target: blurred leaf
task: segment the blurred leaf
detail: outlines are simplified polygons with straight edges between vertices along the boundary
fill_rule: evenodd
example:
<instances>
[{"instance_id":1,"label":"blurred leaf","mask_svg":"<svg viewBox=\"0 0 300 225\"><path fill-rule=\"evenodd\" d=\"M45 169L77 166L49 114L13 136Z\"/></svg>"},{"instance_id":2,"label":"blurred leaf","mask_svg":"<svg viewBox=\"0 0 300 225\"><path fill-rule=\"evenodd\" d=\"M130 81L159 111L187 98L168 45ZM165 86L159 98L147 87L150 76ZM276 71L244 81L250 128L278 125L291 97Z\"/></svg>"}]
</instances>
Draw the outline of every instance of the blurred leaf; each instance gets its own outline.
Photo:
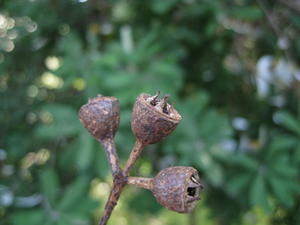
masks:
<instances>
[{"instance_id":1,"label":"blurred leaf","mask_svg":"<svg viewBox=\"0 0 300 225\"><path fill-rule=\"evenodd\" d=\"M80 204L81 200L83 200L86 198L87 190L88 192L89 180L84 176L80 176L70 185L69 185L64 194L58 206L60 210L65 212L68 211L72 212L74 205L79 204Z\"/></svg>"},{"instance_id":2,"label":"blurred leaf","mask_svg":"<svg viewBox=\"0 0 300 225\"><path fill-rule=\"evenodd\" d=\"M133 84L135 83L136 77L135 75L122 72L123 73L116 73L112 74L105 79L105 83L104 83L106 87L111 89L112 90L124 89L129 87Z\"/></svg>"},{"instance_id":3,"label":"blurred leaf","mask_svg":"<svg viewBox=\"0 0 300 225\"><path fill-rule=\"evenodd\" d=\"M110 167L108 162L106 158L105 152L102 146L100 149L97 149L93 163L95 164L95 169L97 174L103 179L105 179L110 170Z\"/></svg>"},{"instance_id":4,"label":"blurred leaf","mask_svg":"<svg viewBox=\"0 0 300 225\"><path fill-rule=\"evenodd\" d=\"M150 191L141 189L138 191L136 191L136 192L133 196L128 202L128 206L130 206L130 210L134 211L140 214L150 213L153 214L157 214L160 209L161 211L162 206L158 203L156 201L153 195Z\"/></svg>"},{"instance_id":5,"label":"blurred leaf","mask_svg":"<svg viewBox=\"0 0 300 225\"><path fill-rule=\"evenodd\" d=\"M223 117L215 111L211 110L201 114L199 118L201 122L200 123L198 127L199 127L199 135L203 138L209 143L215 143L216 141L220 141L230 136L232 131L230 127L229 122L227 118ZM213 133L215 135L210 135Z\"/></svg>"},{"instance_id":6,"label":"blurred leaf","mask_svg":"<svg viewBox=\"0 0 300 225\"><path fill-rule=\"evenodd\" d=\"M179 104L178 105L179 111L183 111L187 113L185 114L192 116L190 117L195 117L199 116L199 113L202 112L207 105L209 101L208 95L206 93L202 92L197 92L197 93L191 96L184 101ZM184 123L184 120L183 121Z\"/></svg>"},{"instance_id":7,"label":"blurred leaf","mask_svg":"<svg viewBox=\"0 0 300 225\"><path fill-rule=\"evenodd\" d=\"M253 206L255 206L257 205L261 207L267 212L271 211L270 210L270 206L267 200L268 196L267 195L266 185L263 176L259 175L257 175L251 185L250 190L250 201Z\"/></svg>"},{"instance_id":8,"label":"blurred leaf","mask_svg":"<svg viewBox=\"0 0 300 225\"><path fill-rule=\"evenodd\" d=\"M47 201L49 202L52 207L55 205L59 192L59 184L58 177L55 170L52 168L47 168L40 172L40 184L42 192Z\"/></svg>"},{"instance_id":9,"label":"blurred leaf","mask_svg":"<svg viewBox=\"0 0 300 225\"><path fill-rule=\"evenodd\" d=\"M70 214L63 213L62 215L61 213L59 220L57 221L57 225L72 225L76 224L83 225L88 225L90 224L88 218L81 216L77 214L70 213Z\"/></svg>"},{"instance_id":10,"label":"blurred leaf","mask_svg":"<svg viewBox=\"0 0 300 225\"><path fill-rule=\"evenodd\" d=\"M300 164L300 144L299 142L295 148L294 153L292 160L299 166Z\"/></svg>"},{"instance_id":11,"label":"blurred leaf","mask_svg":"<svg viewBox=\"0 0 300 225\"><path fill-rule=\"evenodd\" d=\"M272 157L274 157L274 154L284 154L288 151L294 146L295 146L298 141L297 139L290 136L285 136L281 135L283 136L276 136L271 143L270 147L267 152L267 157L269 157L272 161Z\"/></svg>"},{"instance_id":12,"label":"blurred leaf","mask_svg":"<svg viewBox=\"0 0 300 225\"><path fill-rule=\"evenodd\" d=\"M93 200L89 198L85 198L80 200L80 204L76 204L72 209L71 213L81 215L90 215L94 210L100 206L100 205L99 201Z\"/></svg>"},{"instance_id":13,"label":"blurred leaf","mask_svg":"<svg viewBox=\"0 0 300 225\"><path fill-rule=\"evenodd\" d=\"M276 178L278 177L273 176L269 176L268 178L267 176L270 185L274 193L279 200L280 202L289 207L292 207L294 203L293 193L292 192L289 187L289 186L286 185L285 180L281 179Z\"/></svg>"},{"instance_id":14,"label":"blurred leaf","mask_svg":"<svg viewBox=\"0 0 300 225\"><path fill-rule=\"evenodd\" d=\"M164 1L154 0L152 3L152 7L153 11L155 11L157 13L161 14L165 13L173 7L178 1L179 0L174 0Z\"/></svg>"},{"instance_id":15,"label":"blurred leaf","mask_svg":"<svg viewBox=\"0 0 300 225\"><path fill-rule=\"evenodd\" d=\"M258 167L259 166L257 161L249 156L243 153L238 153L240 154L229 154L227 158L225 157L223 157L223 161L225 161L230 164L232 165L239 166L247 170L254 171L256 171Z\"/></svg>"},{"instance_id":16,"label":"blurred leaf","mask_svg":"<svg viewBox=\"0 0 300 225\"><path fill-rule=\"evenodd\" d=\"M291 131L297 133L295 134L300 135L300 123L293 115L288 112L284 111L281 111L276 114L280 123L287 129Z\"/></svg>"},{"instance_id":17,"label":"blurred leaf","mask_svg":"<svg viewBox=\"0 0 300 225\"><path fill-rule=\"evenodd\" d=\"M276 173L277 176L280 176L290 178L295 178L297 175L299 173L297 168L291 164L287 163L281 163L278 161L274 161L277 163L273 164L270 164L270 168L271 167L273 172Z\"/></svg>"},{"instance_id":18,"label":"blurred leaf","mask_svg":"<svg viewBox=\"0 0 300 225\"><path fill-rule=\"evenodd\" d=\"M41 110L46 113L49 118L49 124L43 124L38 126L35 130L35 135L40 138L48 139L61 137L64 136L71 136L76 134L80 131L81 125L78 118L77 113L74 109L69 106L65 105L57 104L49 104L44 106ZM53 123L51 120L53 115Z\"/></svg>"},{"instance_id":19,"label":"blurred leaf","mask_svg":"<svg viewBox=\"0 0 300 225\"><path fill-rule=\"evenodd\" d=\"M251 174L241 173L239 174L235 174L228 182L227 180L227 185L226 190L227 188L228 192L235 196L239 196L237 195L241 194L242 190L246 188L249 184L253 175Z\"/></svg>"},{"instance_id":20,"label":"blurred leaf","mask_svg":"<svg viewBox=\"0 0 300 225\"><path fill-rule=\"evenodd\" d=\"M76 160L78 166L80 170L84 170L91 166L92 160L95 154L94 143L94 139L86 130L82 130L82 131L79 138L79 143L77 147L78 148L78 152Z\"/></svg>"},{"instance_id":21,"label":"blurred leaf","mask_svg":"<svg viewBox=\"0 0 300 225\"><path fill-rule=\"evenodd\" d=\"M42 209L37 209L35 210L24 210L16 212L11 216L10 220L12 224L13 225L39 225L44 223L46 215Z\"/></svg>"},{"instance_id":22,"label":"blurred leaf","mask_svg":"<svg viewBox=\"0 0 300 225\"><path fill-rule=\"evenodd\" d=\"M242 19L252 21L256 21L263 18L263 13L260 8L259 8L255 6L246 6L244 7L234 7L234 8L230 10L230 15L234 18L238 19Z\"/></svg>"},{"instance_id":23,"label":"blurred leaf","mask_svg":"<svg viewBox=\"0 0 300 225\"><path fill-rule=\"evenodd\" d=\"M64 171L73 170L76 168L77 157L78 153L81 149L79 148L80 144L79 145L80 141L78 140L73 140L75 141L70 141L66 147L60 151L60 157L56 160L58 160L58 164L60 168ZM77 151L77 154L75 154L76 152L74 151Z\"/></svg>"},{"instance_id":24,"label":"blurred leaf","mask_svg":"<svg viewBox=\"0 0 300 225\"><path fill-rule=\"evenodd\" d=\"M212 185L217 186L221 186L224 180L223 172L221 166L219 164L215 163L214 163L211 168L209 168L206 172L207 177L209 178L212 184Z\"/></svg>"}]
</instances>

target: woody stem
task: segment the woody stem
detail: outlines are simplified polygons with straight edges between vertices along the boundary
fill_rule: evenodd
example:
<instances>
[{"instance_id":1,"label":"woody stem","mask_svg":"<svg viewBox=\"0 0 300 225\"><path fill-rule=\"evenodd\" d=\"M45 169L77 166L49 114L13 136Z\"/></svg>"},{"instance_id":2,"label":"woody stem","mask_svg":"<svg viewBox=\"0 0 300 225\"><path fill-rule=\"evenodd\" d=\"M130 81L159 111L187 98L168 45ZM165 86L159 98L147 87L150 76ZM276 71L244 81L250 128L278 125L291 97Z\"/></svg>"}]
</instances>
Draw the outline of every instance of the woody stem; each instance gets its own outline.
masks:
<instances>
[{"instance_id":1,"label":"woody stem","mask_svg":"<svg viewBox=\"0 0 300 225\"><path fill-rule=\"evenodd\" d=\"M128 159L124 169L124 175L127 176L128 176L131 169L140 155L145 146L144 144L137 139Z\"/></svg>"},{"instance_id":2,"label":"woody stem","mask_svg":"<svg viewBox=\"0 0 300 225\"><path fill-rule=\"evenodd\" d=\"M130 184L134 185L138 187L150 190L153 190L153 178L136 177L128 177L128 179L127 183Z\"/></svg>"},{"instance_id":3,"label":"woody stem","mask_svg":"<svg viewBox=\"0 0 300 225\"><path fill-rule=\"evenodd\" d=\"M122 171L120 167L118 156L116 150L116 148L115 143L113 138L108 138L100 141L101 143L104 147L106 154L106 156L109 162L112 172L113 178L117 178L116 177L121 175L122 173Z\"/></svg>"},{"instance_id":4,"label":"woody stem","mask_svg":"<svg viewBox=\"0 0 300 225\"><path fill-rule=\"evenodd\" d=\"M128 181L128 177L130 170L140 155L144 146L142 143L137 140L135 143L125 167L124 172L120 169L118 158L115 150L114 143L115 142L104 142L103 144L106 150L107 156L111 166L113 173L114 179L112 188L108 199L106 203L103 215L99 222L99 225L106 225L109 218L114 208L115 207L123 189L127 183ZM123 173L118 173L121 171Z\"/></svg>"}]
</instances>

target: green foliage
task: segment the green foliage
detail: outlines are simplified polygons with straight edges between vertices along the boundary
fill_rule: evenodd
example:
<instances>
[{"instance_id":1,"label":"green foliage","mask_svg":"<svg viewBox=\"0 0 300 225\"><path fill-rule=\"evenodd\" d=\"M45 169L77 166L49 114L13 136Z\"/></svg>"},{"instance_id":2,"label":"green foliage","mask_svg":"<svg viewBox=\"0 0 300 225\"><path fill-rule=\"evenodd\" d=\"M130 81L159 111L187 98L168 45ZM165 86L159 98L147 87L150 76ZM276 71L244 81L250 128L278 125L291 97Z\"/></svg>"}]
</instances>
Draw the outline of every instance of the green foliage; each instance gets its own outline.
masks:
<instances>
[{"instance_id":1,"label":"green foliage","mask_svg":"<svg viewBox=\"0 0 300 225\"><path fill-rule=\"evenodd\" d=\"M175 132L159 144L148 147L133 171L133 175L153 176L164 167L178 165L191 165L198 169L206 185L202 200L194 215L187 217L170 213L159 205L149 191L133 191L129 187L109 224L138 224L141 220L145 224L193 224L193 218L208 224L299 224L300 156L299 59L300 54L299 29L300 16L292 1L267 2L263 1L194 1L188 0L148 1L36 0L13 1L3 0L0 5L0 224L27 225L47 224L54 225L96 224L108 194L110 177L108 164L102 147L88 133L79 122L77 113L80 106L98 94L117 96L121 105L121 120L116 139L120 160L124 163L134 142L130 127L131 109L137 95L143 92L154 94L158 89L164 94L169 93L183 119ZM264 67L272 75L264 78L259 68L268 55L273 57L271 64ZM261 81L269 90L263 94L260 88ZM291 81L287 81L290 73Z\"/></svg>"}]
</instances>

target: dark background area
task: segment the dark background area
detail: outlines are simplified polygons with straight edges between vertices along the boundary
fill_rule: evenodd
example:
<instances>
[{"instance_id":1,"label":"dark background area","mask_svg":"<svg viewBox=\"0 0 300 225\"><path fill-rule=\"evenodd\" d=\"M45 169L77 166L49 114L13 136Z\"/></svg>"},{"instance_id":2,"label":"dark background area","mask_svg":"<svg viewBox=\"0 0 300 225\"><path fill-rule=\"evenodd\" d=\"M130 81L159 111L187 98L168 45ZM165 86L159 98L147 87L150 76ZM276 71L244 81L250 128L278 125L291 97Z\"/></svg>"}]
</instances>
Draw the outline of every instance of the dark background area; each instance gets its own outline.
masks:
<instances>
[{"instance_id":1,"label":"dark background area","mask_svg":"<svg viewBox=\"0 0 300 225\"><path fill-rule=\"evenodd\" d=\"M165 94L171 94L171 101L184 118L173 134L159 144L148 146L131 174L152 177L165 167L179 165L192 166L198 169L205 186L201 201L192 215L183 215L168 211L158 204L150 192L132 187L127 187L108 224L190 225L203 224L209 225L248 224L274 225L281 224L300 225L300 101L300 38L300 2L290 0L258 1L242 0L167 0L138 1L70 0L0 0L0 225L87 225L97 224L107 197L112 180L103 149L88 133L78 121L79 107L98 94L117 97L121 105L121 122L116 138L118 151L123 166L135 141L130 126L131 110L136 97L142 92L153 94L158 90Z\"/></svg>"}]
</instances>

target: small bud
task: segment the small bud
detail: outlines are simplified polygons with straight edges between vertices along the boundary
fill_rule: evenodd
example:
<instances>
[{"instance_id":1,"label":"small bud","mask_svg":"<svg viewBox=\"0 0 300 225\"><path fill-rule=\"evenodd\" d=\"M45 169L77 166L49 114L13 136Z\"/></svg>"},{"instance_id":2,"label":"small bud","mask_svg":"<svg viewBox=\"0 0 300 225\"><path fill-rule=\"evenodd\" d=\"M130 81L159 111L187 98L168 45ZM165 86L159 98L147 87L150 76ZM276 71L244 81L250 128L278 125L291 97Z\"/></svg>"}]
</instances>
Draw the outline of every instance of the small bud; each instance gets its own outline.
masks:
<instances>
[{"instance_id":1,"label":"small bud","mask_svg":"<svg viewBox=\"0 0 300 225\"><path fill-rule=\"evenodd\" d=\"M85 127L97 140L102 141L108 138L113 138L118 128L120 116L119 115L120 108L117 98L113 97L98 96L98 97L89 100L87 104L83 105L80 109L79 113L79 117L81 122Z\"/></svg>"},{"instance_id":2,"label":"small bud","mask_svg":"<svg viewBox=\"0 0 300 225\"><path fill-rule=\"evenodd\" d=\"M152 96L144 93L139 96L136 101L133 109L132 118L131 124L132 130L138 140L145 145L148 144L153 144L158 142L171 133L177 126L181 119L181 115L170 105L167 102L169 95L164 96L163 99L159 99L159 91L156 95Z\"/></svg>"}]
</instances>

